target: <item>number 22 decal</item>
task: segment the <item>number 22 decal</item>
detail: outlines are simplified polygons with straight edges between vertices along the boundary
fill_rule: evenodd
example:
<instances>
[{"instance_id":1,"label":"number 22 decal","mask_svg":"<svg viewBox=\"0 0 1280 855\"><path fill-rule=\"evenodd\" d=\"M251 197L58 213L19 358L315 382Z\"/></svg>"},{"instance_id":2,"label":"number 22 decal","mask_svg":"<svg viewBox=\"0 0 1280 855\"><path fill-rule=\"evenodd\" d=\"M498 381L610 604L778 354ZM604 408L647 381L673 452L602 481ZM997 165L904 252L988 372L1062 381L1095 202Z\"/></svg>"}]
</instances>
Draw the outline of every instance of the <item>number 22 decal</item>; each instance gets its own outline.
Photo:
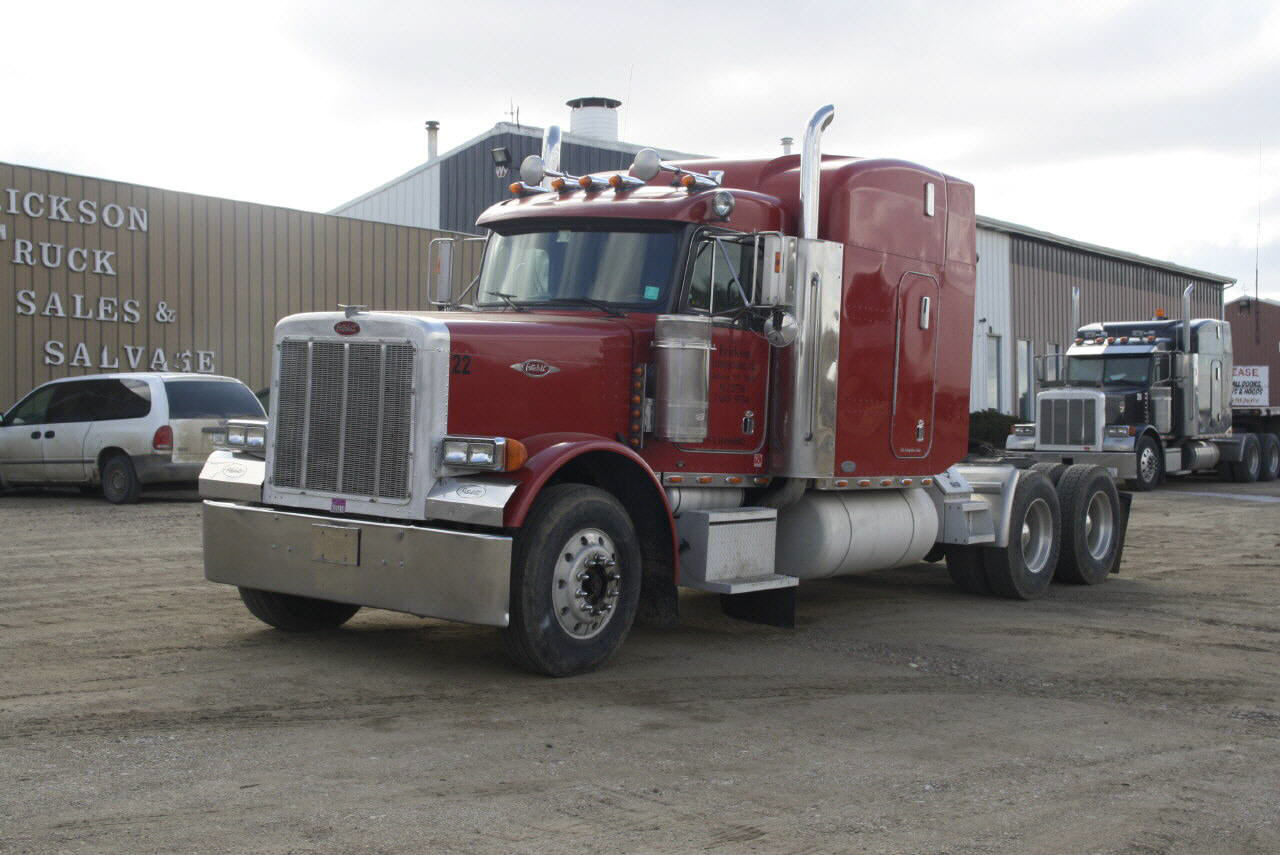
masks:
<instances>
[{"instance_id":1,"label":"number 22 decal","mask_svg":"<svg viewBox=\"0 0 1280 855\"><path fill-rule=\"evenodd\" d=\"M456 354L451 354L451 373L455 374L470 375L471 357L469 354Z\"/></svg>"}]
</instances>

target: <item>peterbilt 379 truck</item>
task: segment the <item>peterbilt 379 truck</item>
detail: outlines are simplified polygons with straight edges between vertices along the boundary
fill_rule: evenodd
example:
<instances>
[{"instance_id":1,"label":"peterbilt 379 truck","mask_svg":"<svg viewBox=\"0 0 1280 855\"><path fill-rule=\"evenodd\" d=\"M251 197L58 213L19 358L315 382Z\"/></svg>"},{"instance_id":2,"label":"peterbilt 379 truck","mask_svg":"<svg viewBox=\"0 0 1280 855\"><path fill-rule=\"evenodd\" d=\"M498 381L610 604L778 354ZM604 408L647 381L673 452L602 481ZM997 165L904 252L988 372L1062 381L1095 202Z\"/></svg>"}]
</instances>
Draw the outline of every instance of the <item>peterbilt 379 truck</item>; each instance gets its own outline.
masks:
<instances>
[{"instance_id":1,"label":"peterbilt 379 truck","mask_svg":"<svg viewBox=\"0 0 1280 855\"><path fill-rule=\"evenodd\" d=\"M1052 464L1090 463L1105 466L1137 490L1146 491L1156 487L1166 475L1215 470L1224 478L1246 483L1280 477L1280 439L1266 428L1275 428L1246 409L1234 410L1231 401L1233 365L1232 326L1223 320L1190 318L1192 285L1184 289L1182 319L1078 324L1078 291L1072 291L1075 337L1061 364L1040 361L1039 382L1046 388L1036 396L1036 422L1015 424L1005 447ZM1058 469L1048 468L1051 478Z\"/></svg>"},{"instance_id":2,"label":"peterbilt 379 truck","mask_svg":"<svg viewBox=\"0 0 1280 855\"><path fill-rule=\"evenodd\" d=\"M1073 466L1054 484L1040 473L1001 459L966 460L975 255L974 187L960 180L904 161L822 156L819 142L835 111L825 106L809 122L800 156L670 164L643 150L627 173L574 176L559 170L558 130L548 128L542 156L527 158L509 199L486 210L477 223L489 232L479 277L457 297L433 286L434 311L371 311L362 307L285 317L276 327L269 422L232 422L202 476L205 576L237 587L252 614L281 630L338 627L363 606L499 627L510 655L529 669L560 676L595 668L619 647L636 618L670 626L678 614L678 585L718 593L728 615L785 626L793 623L797 582L945 558L952 577L965 590L1025 599L1041 595L1051 580L1102 583L1120 562L1128 498L1098 466Z\"/></svg>"}]
</instances>

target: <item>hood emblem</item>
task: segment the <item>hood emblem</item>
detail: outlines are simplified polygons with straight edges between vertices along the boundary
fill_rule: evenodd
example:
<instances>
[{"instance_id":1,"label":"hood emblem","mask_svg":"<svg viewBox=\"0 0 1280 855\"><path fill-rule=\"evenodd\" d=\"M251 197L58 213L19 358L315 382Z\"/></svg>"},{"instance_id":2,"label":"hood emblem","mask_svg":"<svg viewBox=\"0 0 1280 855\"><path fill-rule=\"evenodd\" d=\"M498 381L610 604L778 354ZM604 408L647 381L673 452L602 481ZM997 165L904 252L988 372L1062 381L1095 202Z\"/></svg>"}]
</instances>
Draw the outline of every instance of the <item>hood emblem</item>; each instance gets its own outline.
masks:
<instances>
[{"instance_id":1,"label":"hood emblem","mask_svg":"<svg viewBox=\"0 0 1280 855\"><path fill-rule=\"evenodd\" d=\"M511 364L511 368L529 377L535 378L542 377L559 372L560 369L540 359L529 359L522 362Z\"/></svg>"},{"instance_id":2,"label":"hood emblem","mask_svg":"<svg viewBox=\"0 0 1280 855\"><path fill-rule=\"evenodd\" d=\"M350 320L341 320L334 324L334 331L340 335L347 336L356 334L360 332L360 326L357 322Z\"/></svg>"}]
</instances>

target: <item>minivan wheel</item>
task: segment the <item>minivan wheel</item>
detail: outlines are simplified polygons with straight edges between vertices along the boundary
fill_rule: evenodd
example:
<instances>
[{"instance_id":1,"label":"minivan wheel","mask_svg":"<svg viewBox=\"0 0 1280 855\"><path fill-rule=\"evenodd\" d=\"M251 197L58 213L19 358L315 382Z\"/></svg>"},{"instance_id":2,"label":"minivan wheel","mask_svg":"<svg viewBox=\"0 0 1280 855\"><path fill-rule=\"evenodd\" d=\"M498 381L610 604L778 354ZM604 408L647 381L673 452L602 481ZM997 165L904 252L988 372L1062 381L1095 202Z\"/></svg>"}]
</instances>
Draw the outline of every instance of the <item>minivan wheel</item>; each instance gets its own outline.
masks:
<instances>
[{"instance_id":1,"label":"minivan wheel","mask_svg":"<svg viewBox=\"0 0 1280 855\"><path fill-rule=\"evenodd\" d=\"M123 454L116 454L107 460L102 469L102 488L104 499L114 504L136 503L140 499L141 486L130 458Z\"/></svg>"}]
</instances>

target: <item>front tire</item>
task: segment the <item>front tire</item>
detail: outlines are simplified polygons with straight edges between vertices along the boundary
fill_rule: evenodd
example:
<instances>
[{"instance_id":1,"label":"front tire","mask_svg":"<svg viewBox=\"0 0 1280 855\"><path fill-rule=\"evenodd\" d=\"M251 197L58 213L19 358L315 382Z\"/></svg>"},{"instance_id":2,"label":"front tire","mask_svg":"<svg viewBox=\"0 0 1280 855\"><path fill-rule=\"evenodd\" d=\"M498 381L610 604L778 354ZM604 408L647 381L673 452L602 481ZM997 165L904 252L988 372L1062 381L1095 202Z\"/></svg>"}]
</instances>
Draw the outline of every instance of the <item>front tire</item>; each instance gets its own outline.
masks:
<instances>
[{"instance_id":1,"label":"front tire","mask_svg":"<svg viewBox=\"0 0 1280 855\"><path fill-rule=\"evenodd\" d=\"M239 593L247 609L257 618L268 625L287 632L308 632L337 628L346 622L359 611L360 606L249 588L240 586Z\"/></svg>"},{"instance_id":2,"label":"front tire","mask_svg":"<svg viewBox=\"0 0 1280 855\"><path fill-rule=\"evenodd\" d=\"M109 502L115 504L130 504L140 501L141 486L130 458L124 454L115 454L106 461L102 468L101 476L103 497Z\"/></svg>"},{"instance_id":3,"label":"front tire","mask_svg":"<svg viewBox=\"0 0 1280 855\"><path fill-rule=\"evenodd\" d=\"M504 646L515 661L530 670L552 676L568 676L596 669L615 653L629 632L639 601L642 567L639 541L630 518L617 498L600 489L582 484L561 484L542 491L517 538L512 570L510 621L502 633Z\"/></svg>"},{"instance_id":4,"label":"front tire","mask_svg":"<svg viewBox=\"0 0 1280 855\"><path fill-rule=\"evenodd\" d=\"M1135 450L1136 466L1135 477L1128 482L1135 491L1144 492L1154 490L1164 477L1164 458L1160 443L1155 438L1148 434L1139 438Z\"/></svg>"}]
</instances>

